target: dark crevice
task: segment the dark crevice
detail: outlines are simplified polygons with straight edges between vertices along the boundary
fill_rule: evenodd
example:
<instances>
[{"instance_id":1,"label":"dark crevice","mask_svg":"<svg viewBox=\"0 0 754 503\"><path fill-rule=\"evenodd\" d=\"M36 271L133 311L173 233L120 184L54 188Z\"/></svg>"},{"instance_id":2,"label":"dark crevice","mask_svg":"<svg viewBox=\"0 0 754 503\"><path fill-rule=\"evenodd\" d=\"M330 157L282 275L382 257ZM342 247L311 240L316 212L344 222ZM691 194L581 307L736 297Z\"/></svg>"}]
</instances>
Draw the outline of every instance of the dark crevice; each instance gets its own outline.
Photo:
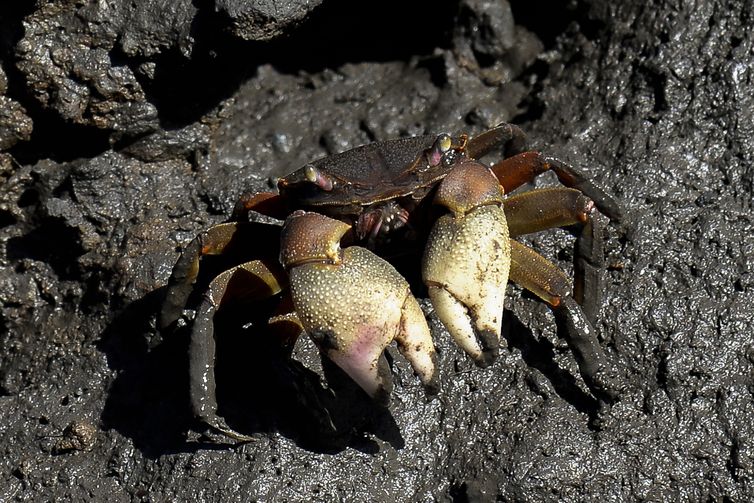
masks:
<instances>
[{"instance_id":1,"label":"dark crevice","mask_svg":"<svg viewBox=\"0 0 754 503\"><path fill-rule=\"evenodd\" d=\"M520 106L523 111L512 118L511 122L517 124L524 124L537 121L543 116L545 109L545 103L539 98L539 94L542 89L542 83L549 72L550 68L549 64L542 60L536 60L519 78L520 81L533 80L535 83L531 90L520 104Z\"/></svg>"},{"instance_id":2,"label":"dark crevice","mask_svg":"<svg viewBox=\"0 0 754 503\"><path fill-rule=\"evenodd\" d=\"M35 10L35 2L3 2L0 5L0 54L10 54L12 49L23 34L23 28L20 20Z\"/></svg>"},{"instance_id":3,"label":"dark crevice","mask_svg":"<svg viewBox=\"0 0 754 503\"><path fill-rule=\"evenodd\" d=\"M7 255L9 259L14 260L30 259L44 262L49 264L60 279L77 279L81 276L76 259L84 253L77 230L68 226L65 221L58 218L48 217L40 221L37 226L25 235L9 239L7 245ZM49 244L55 242L55 247Z\"/></svg>"},{"instance_id":4,"label":"dark crevice","mask_svg":"<svg viewBox=\"0 0 754 503\"><path fill-rule=\"evenodd\" d=\"M452 30L457 10L457 1L449 0L434 1L422 0L408 4L399 0L386 0L380 3L378 9L374 9L365 14L363 5L349 0L330 0L312 12L311 16L288 38L273 42L271 63L282 72L299 73L302 69L315 74L327 68L336 68L350 62L377 61L408 61L418 55L431 55L436 47L450 48ZM391 36L384 36L388 30Z\"/></svg>"},{"instance_id":5,"label":"dark crevice","mask_svg":"<svg viewBox=\"0 0 754 503\"><path fill-rule=\"evenodd\" d=\"M39 191L35 188L28 188L21 194L17 202L18 206L21 208L25 208L37 205L40 200L40 195Z\"/></svg>"},{"instance_id":6,"label":"dark crevice","mask_svg":"<svg viewBox=\"0 0 754 503\"><path fill-rule=\"evenodd\" d=\"M297 74L302 72L315 73L338 68L346 64L368 61L409 61L419 55L430 55L438 47L449 47L454 18L457 8L455 1L432 2L425 0L412 4L413 9L407 13L405 1L389 0L381 3L379 8L365 14L363 5L345 0L333 0L314 10L290 35L267 42L242 41L227 32L228 21L223 15L208 9L197 14L192 27L192 35L197 42L190 61L173 51L162 55L155 60L156 70L154 80L142 82L149 99L160 112L160 121L164 127L178 127L191 123L233 94L242 83L252 77L261 65L271 65L282 73ZM391 37L385 37L384 31L390 29ZM212 41L210 46L202 41Z\"/></svg>"},{"instance_id":7,"label":"dark crevice","mask_svg":"<svg viewBox=\"0 0 754 503\"><path fill-rule=\"evenodd\" d=\"M5 209L0 209L0 229L6 227L13 225L18 222L17 221L16 217L9 211Z\"/></svg>"},{"instance_id":8,"label":"dark crevice","mask_svg":"<svg viewBox=\"0 0 754 503\"><path fill-rule=\"evenodd\" d=\"M546 0L531 0L527 1L517 0L511 0L512 13L516 23L535 33L544 44L546 49L554 47L558 36L566 29L568 25L576 19L577 13L573 2L553 2Z\"/></svg>"},{"instance_id":9,"label":"dark crevice","mask_svg":"<svg viewBox=\"0 0 754 503\"><path fill-rule=\"evenodd\" d=\"M536 34L544 44L546 49L551 49L556 46L557 38L570 27L572 23L578 23L578 33L593 41L605 27L604 22L593 17L590 13L590 5L580 0L573 0L565 2L553 2L546 0L533 0L529 1L517 0L511 0L511 7L516 23L523 26L530 31Z\"/></svg>"},{"instance_id":10,"label":"dark crevice","mask_svg":"<svg viewBox=\"0 0 754 503\"><path fill-rule=\"evenodd\" d=\"M590 16L589 5L577 0L569 2L549 2L545 0L536 0L529 2L518 0L511 0L511 7L516 24L524 27L535 34L543 42L545 51L557 48L559 37L569 33L576 33L591 40L596 40L605 28L605 23ZM520 106L523 111L510 121L517 124L524 124L541 120L546 106L539 97L542 85L550 71L550 64L539 58L516 79L520 82L534 82L533 87ZM581 57L578 51L573 59L567 63L572 65Z\"/></svg>"},{"instance_id":11,"label":"dark crevice","mask_svg":"<svg viewBox=\"0 0 754 503\"><path fill-rule=\"evenodd\" d=\"M658 114L660 114L669 110L666 95L667 77L663 74L652 70L644 73L646 81L653 93L654 99L654 106L653 111Z\"/></svg>"},{"instance_id":12,"label":"dark crevice","mask_svg":"<svg viewBox=\"0 0 754 503\"><path fill-rule=\"evenodd\" d=\"M68 198L76 202L73 187L73 181L71 177L67 176L59 185L55 187L51 193L52 196L56 198Z\"/></svg>"},{"instance_id":13,"label":"dark crevice","mask_svg":"<svg viewBox=\"0 0 754 503\"><path fill-rule=\"evenodd\" d=\"M61 118L56 111L44 108L33 98L22 100L28 116L33 119L33 129L30 139L24 142L20 142L9 150L10 154L22 165L35 163L38 159L50 159L61 164L79 158L88 158L96 156L110 147L109 139L110 131L103 130L90 126L71 123ZM18 93L11 96L17 97ZM86 141L81 140L86 137Z\"/></svg>"},{"instance_id":14,"label":"dark crevice","mask_svg":"<svg viewBox=\"0 0 754 503\"><path fill-rule=\"evenodd\" d=\"M83 313L94 313L100 306L109 305L115 308L117 301L113 301L113 297L112 292L107 288L114 283L114 275L109 269L97 267L87 271L85 282L85 289L80 302L80 307Z\"/></svg>"}]
</instances>

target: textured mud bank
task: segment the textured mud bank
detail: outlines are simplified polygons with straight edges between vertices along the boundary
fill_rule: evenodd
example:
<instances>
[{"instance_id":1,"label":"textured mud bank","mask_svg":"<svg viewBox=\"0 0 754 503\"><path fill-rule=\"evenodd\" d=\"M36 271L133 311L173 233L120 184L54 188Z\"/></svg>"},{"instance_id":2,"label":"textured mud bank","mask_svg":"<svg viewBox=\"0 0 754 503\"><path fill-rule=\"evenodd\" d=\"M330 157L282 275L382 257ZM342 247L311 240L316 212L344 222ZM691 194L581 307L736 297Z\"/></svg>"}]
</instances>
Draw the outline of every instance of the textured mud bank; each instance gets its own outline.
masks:
<instances>
[{"instance_id":1,"label":"textured mud bank","mask_svg":"<svg viewBox=\"0 0 754 503\"><path fill-rule=\"evenodd\" d=\"M367 17L348 1L61 1L8 2L0 8L0 501L633 501L754 500L753 371L754 359L754 92L753 2L576 1L554 9L548 2L418 2L415 12L404 12L406 2L374 2ZM607 226L605 289L598 329L603 345L631 382L618 404L599 415L547 308L511 286L503 322L509 348L491 368L478 370L452 343L433 315L429 317L440 355L441 394L428 401L406 363L394 354L395 394L388 410L378 409L342 378L323 388L322 363L309 342L302 340L291 362L256 340L250 330L227 329L218 364L221 408L240 430L258 436L255 442L236 448L198 434L188 410L185 333L161 337L154 326L163 288L179 251L197 232L226 218L240 192L258 187L312 159L374 140L446 130L478 132L505 119L523 126L535 146L581 167L624 205L628 221ZM533 237L528 242L570 271L574 238L558 230Z\"/></svg>"}]
</instances>

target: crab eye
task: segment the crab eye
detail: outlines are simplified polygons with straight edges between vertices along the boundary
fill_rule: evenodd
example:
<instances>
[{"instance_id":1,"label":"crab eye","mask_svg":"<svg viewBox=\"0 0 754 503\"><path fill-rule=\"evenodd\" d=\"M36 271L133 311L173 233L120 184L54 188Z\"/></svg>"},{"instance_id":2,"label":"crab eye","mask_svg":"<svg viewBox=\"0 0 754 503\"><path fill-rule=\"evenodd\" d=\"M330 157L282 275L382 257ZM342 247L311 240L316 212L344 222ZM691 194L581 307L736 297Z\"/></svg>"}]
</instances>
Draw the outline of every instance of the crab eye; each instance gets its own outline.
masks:
<instances>
[{"instance_id":1,"label":"crab eye","mask_svg":"<svg viewBox=\"0 0 754 503\"><path fill-rule=\"evenodd\" d=\"M321 189L325 191L331 191L334 185L332 179L323 173L312 165L307 165L304 169L304 173L306 180L315 185Z\"/></svg>"},{"instance_id":2,"label":"crab eye","mask_svg":"<svg viewBox=\"0 0 754 503\"><path fill-rule=\"evenodd\" d=\"M436 141L436 145L441 152L447 152L451 147L452 142L449 134L445 133L439 135Z\"/></svg>"},{"instance_id":3,"label":"crab eye","mask_svg":"<svg viewBox=\"0 0 754 503\"><path fill-rule=\"evenodd\" d=\"M450 151L452 145L452 141L450 135L446 133L438 135L432 146L427 153L428 161L430 166L437 166L443 158L443 155Z\"/></svg>"},{"instance_id":4,"label":"crab eye","mask_svg":"<svg viewBox=\"0 0 754 503\"><path fill-rule=\"evenodd\" d=\"M311 165L307 165L304 169L304 173L307 180L312 183L316 183L317 177L317 170Z\"/></svg>"}]
</instances>

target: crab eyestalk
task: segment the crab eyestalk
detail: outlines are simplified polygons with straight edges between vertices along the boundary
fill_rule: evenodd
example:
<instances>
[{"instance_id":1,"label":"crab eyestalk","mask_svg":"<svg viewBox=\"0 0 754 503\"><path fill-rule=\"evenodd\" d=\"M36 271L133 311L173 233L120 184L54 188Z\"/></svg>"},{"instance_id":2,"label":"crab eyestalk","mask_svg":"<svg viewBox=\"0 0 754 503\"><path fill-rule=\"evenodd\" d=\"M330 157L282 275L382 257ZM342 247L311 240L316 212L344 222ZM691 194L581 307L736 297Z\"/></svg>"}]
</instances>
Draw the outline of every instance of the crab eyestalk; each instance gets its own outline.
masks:
<instances>
[{"instance_id":1,"label":"crab eyestalk","mask_svg":"<svg viewBox=\"0 0 754 503\"><path fill-rule=\"evenodd\" d=\"M427 151L427 158L430 166L435 166L439 165L444 154L449 151L452 145L452 140L449 134L445 133L439 135L431 147Z\"/></svg>"},{"instance_id":2,"label":"crab eyestalk","mask_svg":"<svg viewBox=\"0 0 754 503\"><path fill-rule=\"evenodd\" d=\"M322 172L312 165L307 165L304 169L304 173L307 180L321 189L328 192L332 190L334 186L333 180L328 176Z\"/></svg>"},{"instance_id":3,"label":"crab eyestalk","mask_svg":"<svg viewBox=\"0 0 754 503\"><path fill-rule=\"evenodd\" d=\"M282 233L281 246L281 262L289 272L289 281L295 309L304 328L323 353L349 375L358 385L379 402L386 403L392 386L392 379L383 352L394 339L397 343L399 351L405 356L428 391L436 392L435 351L426 320L416 300L411 294L407 283L390 264L363 248L355 246L341 249L339 245L340 239L349 229L348 225L316 213L296 212L287 219Z\"/></svg>"},{"instance_id":4,"label":"crab eyestalk","mask_svg":"<svg viewBox=\"0 0 754 503\"><path fill-rule=\"evenodd\" d=\"M502 209L503 193L498 181L486 166L468 159L460 162L444 179L438 189L434 202L450 211L438 219L429 236L422 264L423 279L428 288L430 298L438 316L458 344L481 367L489 366L499 353L504 298L510 266L510 247L507 223Z\"/></svg>"}]
</instances>

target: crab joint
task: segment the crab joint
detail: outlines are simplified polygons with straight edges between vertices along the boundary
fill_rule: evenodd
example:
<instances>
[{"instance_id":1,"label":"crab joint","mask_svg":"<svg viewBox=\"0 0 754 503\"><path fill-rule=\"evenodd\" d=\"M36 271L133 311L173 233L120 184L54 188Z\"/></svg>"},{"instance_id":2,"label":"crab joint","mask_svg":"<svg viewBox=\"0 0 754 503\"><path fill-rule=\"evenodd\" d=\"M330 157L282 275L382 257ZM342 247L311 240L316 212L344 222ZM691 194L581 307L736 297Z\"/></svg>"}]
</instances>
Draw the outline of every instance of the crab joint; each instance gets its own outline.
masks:
<instances>
[{"instance_id":1,"label":"crab joint","mask_svg":"<svg viewBox=\"0 0 754 503\"><path fill-rule=\"evenodd\" d=\"M316 213L306 212L300 210L291 214L285 222L281 235L281 243L280 262L287 269L306 262L324 262L337 264L341 259L340 239L351 227L340 221L332 219Z\"/></svg>"},{"instance_id":2,"label":"crab joint","mask_svg":"<svg viewBox=\"0 0 754 503\"><path fill-rule=\"evenodd\" d=\"M443 206L459 216L465 214L475 208L483 205L498 204L503 203L503 190L494 174L485 166L473 160L465 160L450 171L440 185L434 199L435 204Z\"/></svg>"}]
</instances>

